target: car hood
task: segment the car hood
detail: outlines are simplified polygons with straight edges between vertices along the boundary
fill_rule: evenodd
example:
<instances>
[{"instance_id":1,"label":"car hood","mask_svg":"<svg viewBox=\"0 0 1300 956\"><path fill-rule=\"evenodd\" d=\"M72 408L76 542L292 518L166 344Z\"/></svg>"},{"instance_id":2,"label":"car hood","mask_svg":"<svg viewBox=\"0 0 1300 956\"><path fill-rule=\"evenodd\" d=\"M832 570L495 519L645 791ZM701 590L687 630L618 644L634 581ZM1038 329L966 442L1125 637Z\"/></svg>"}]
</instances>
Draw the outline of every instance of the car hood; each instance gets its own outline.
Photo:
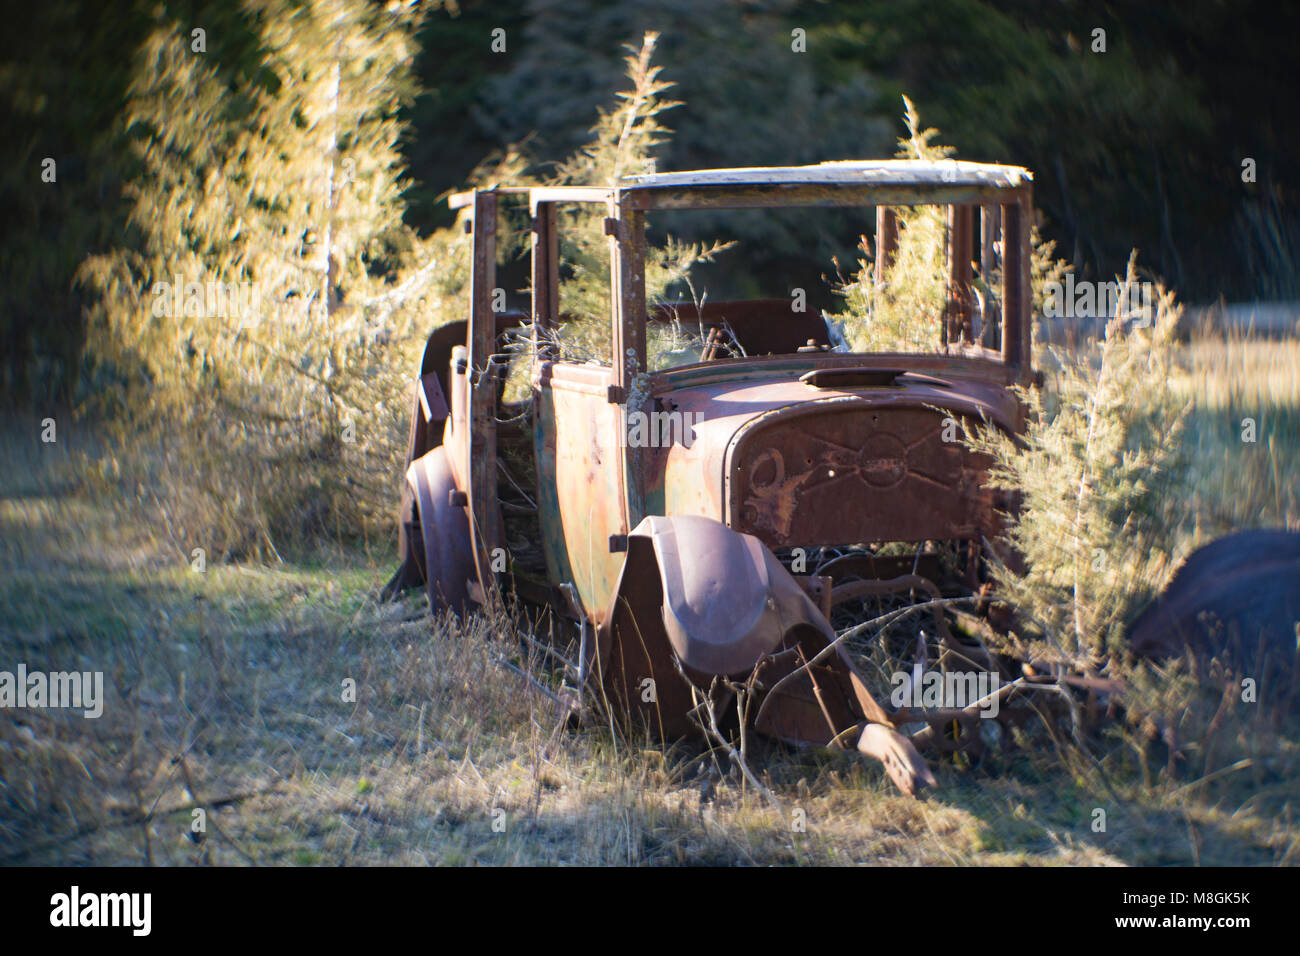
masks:
<instances>
[{"instance_id":1,"label":"car hood","mask_svg":"<svg viewBox=\"0 0 1300 956\"><path fill-rule=\"evenodd\" d=\"M882 503L894 498L913 513L916 498L925 501L933 520L891 520L888 515L872 518L880 541L958 522L958 532L973 531L964 515L978 489L970 486L978 470L961 443L934 438L948 417L990 422L1008 432L1015 432L1021 411L1003 367L990 362L965 362L940 356L850 356L831 361L756 361L696 366L656 376L650 399L656 409L681 414L692 425L690 440L647 452L643 465L647 513L704 515L756 534L773 547L787 542L798 529L800 499L822 498L820 526L802 529L812 539L829 542L837 534L838 509L826 504L864 492ZM945 505L933 491L954 490Z\"/></svg>"}]
</instances>

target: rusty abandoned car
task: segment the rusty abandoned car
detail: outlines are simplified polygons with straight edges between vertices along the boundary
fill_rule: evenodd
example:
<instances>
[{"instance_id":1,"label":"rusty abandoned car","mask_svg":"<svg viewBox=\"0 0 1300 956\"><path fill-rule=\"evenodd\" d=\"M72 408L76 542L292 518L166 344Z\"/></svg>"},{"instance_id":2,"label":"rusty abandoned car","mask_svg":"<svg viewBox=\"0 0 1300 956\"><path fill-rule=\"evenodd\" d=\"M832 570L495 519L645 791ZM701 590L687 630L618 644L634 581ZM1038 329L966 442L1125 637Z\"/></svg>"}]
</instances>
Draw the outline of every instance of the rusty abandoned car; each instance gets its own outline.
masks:
<instances>
[{"instance_id":1,"label":"rusty abandoned car","mask_svg":"<svg viewBox=\"0 0 1300 956\"><path fill-rule=\"evenodd\" d=\"M893 671L999 674L1005 682L959 703L891 699L890 666L871 674L835 639L863 608L890 596L918 605L963 592L986 612L985 564L1010 506L986 487L986 463L948 433L951 422L988 423L1012 435L1024 427L1024 412L1012 386L1031 384L1030 237L1033 177L1023 167L899 160L826 163L806 167L710 170L629 177L613 187L495 188L453 196L473 224L469 316L432 331L418 376L400 527L401 565L388 591L423 585L435 610L489 603L505 591L571 621L579 636L571 680L580 691L667 739L696 731L705 715L798 745L852 748L881 761L890 778L907 794L935 781L918 749L981 749L988 730L979 716L1031 691L1033 678L995 658L936 606L927 610L929 634L912 632L892 652ZM646 301L647 214L669 210L840 207L876 215L877 270L887 270L898 206L944 206L947 217L948 294L930 353L854 353L832 346L832 330L819 314L793 310L789 298L689 303ZM549 343L566 316L560 311L559 210L567 204L592 204L603 213L611 263L610 354L605 365L564 360ZM531 218L531 314L493 311L497 235L504 203L525 203ZM648 366L647 329L669 321L700 329L706 344L688 364ZM531 334L527 399L516 407L505 401L506 335ZM972 277L974 261L1001 286L978 297ZM629 430L647 425L668 441L628 441Z\"/></svg>"}]
</instances>

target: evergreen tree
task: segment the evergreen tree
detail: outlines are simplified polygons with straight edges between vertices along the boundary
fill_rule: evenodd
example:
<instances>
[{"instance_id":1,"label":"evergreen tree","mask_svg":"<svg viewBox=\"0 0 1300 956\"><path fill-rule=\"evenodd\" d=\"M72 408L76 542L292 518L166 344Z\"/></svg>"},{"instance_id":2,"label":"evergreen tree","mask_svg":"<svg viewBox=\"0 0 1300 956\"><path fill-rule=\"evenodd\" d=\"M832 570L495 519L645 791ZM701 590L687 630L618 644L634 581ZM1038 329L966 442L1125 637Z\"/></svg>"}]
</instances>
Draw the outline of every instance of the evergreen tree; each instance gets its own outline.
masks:
<instances>
[{"instance_id":1,"label":"evergreen tree","mask_svg":"<svg viewBox=\"0 0 1300 956\"><path fill-rule=\"evenodd\" d=\"M361 0L249 0L238 13L257 35L259 68L235 69L208 58L192 24L163 20L144 44L123 117L140 169L127 188L142 248L88 259L82 274L103 297L91 329L96 354L132 376L126 407L132 427L151 422L163 433L189 432L215 458L194 460L195 481L220 496L224 488L244 490L250 481L269 510L282 490L291 497L323 484L314 510L324 520L356 496L330 468L353 440L361 454L386 443L376 422L360 420L391 395L377 392L383 345L413 337L415 315L398 307L418 290L392 282L416 252L417 242L402 226L398 109L407 96L413 6L399 3L382 9ZM272 462L292 462L303 474L258 480ZM260 544L271 545L273 518L269 511L260 527ZM243 479L222 469L249 468ZM232 464L232 444L246 457Z\"/></svg>"}]
</instances>

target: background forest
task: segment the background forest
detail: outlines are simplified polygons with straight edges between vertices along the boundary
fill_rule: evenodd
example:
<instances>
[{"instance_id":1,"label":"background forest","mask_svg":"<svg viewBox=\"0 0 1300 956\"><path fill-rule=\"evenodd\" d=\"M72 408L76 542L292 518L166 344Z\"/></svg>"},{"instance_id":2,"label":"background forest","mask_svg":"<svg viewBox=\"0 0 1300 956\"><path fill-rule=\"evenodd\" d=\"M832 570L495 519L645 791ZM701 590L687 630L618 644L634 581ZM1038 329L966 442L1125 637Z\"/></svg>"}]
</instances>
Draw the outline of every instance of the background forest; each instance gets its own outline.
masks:
<instances>
[{"instance_id":1,"label":"background forest","mask_svg":"<svg viewBox=\"0 0 1300 956\"><path fill-rule=\"evenodd\" d=\"M1297 297L1295 263L1300 237L1292 43L1300 12L1286 5L1199 0L1178 4L924 0L673 0L602 3L585 0L506 0L436 4L342 0L256 0L244 3L132 0L103 4L54 1L35 5L10 2L0 57L0 396L10 403L76 395L88 366L86 323L106 293L85 275L88 256L158 259L149 233L168 227L151 213L176 186L202 190L205 176L244 173L251 185L206 196L204 250L251 274L254 258L284 253L239 212L299 223L301 240L324 209L330 146L312 114L342 63L337 182L352 176L333 219L343 253L333 291L345 307L364 306L384 285L428 263L417 245L451 219L439 196L461 185L488 153L522 140L535 160L556 163L579 146L623 75L623 45L660 30L656 60L682 106L667 115L675 134L656 159L661 170L891 155L905 92L963 159L1022 164L1034 170L1043 233L1085 278L1121 275L1130 250L1189 301ZM809 223L786 218L763 228L764 273L824 291L828 246ZM212 157L201 133L240 129L247 116L256 116L266 134ZM683 239L706 238L713 223L699 218L680 231ZM301 259L309 271L323 262L319 243ZM857 236L848 228L831 249L852 250ZM47 157L57 163L57 182L42 180ZM184 91L198 77L204 92L197 100ZM203 53L193 51L193 30L203 30ZM1243 161L1254 159L1252 181L1243 183ZM349 39L335 43L337 19Z\"/></svg>"}]
</instances>

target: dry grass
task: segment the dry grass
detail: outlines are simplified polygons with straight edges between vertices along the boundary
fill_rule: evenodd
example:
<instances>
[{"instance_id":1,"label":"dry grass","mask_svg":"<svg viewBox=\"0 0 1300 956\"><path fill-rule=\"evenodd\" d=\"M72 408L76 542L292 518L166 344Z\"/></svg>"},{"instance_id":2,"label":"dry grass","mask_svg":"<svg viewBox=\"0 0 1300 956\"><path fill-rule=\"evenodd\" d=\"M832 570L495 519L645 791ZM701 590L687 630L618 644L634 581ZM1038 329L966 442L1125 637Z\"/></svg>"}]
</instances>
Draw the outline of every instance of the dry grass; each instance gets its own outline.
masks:
<instances>
[{"instance_id":1,"label":"dry grass","mask_svg":"<svg viewBox=\"0 0 1300 956\"><path fill-rule=\"evenodd\" d=\"M105 671L105 715L95 722L57 712L7 711L0 718L0 863L115 864L846 864L1015 864L1294 863L1300 856L1295 747L1278 736L1251 769L1187 788L1188 778L1155 773L1147 782L1126 734L1094 741L1099 764L1059 748L1043 733L1028 750L997 753L976 769L939 766L940 792L920 802L897 795L877 768L845 755L759 744L750 762L781 803L773 808L703 745L627 739L599 726L565 729L549 699L495 663L499 657L530 667L509 635L518 621L432 620L418 598L383 606L372 598L393 563L390 551L331 553L294 565L214 564L197 574L140 501L99 498L78 481L77 428L61 432L59 446L39 445L34 422L4 437L10 468L0 491L0 662L52 670L75 667ZM207 832L198 843L191 831L194 806L207 808ZM1107 811L1107 832L1090 828L1096 807ZM356 702L343 702L342 681L357 682ZM504 811L504 831L493 831L494 810Z\"/></svg>"},{"instance_id":2,"label":"dry grass","mask_svg":"<svg viewBox=\"0 0 1300 956\"><path fill-rule=\"evenodd\" d=\"M1186 346L1184 353L1185 378L1177 383L1204 408L1252 407L1267 409L1300 406L1300 340L1255 338L1237 334L1195 339Z\"/></svg>"},{"instance_id":3,"label":"dry grass","mask_svg":"<svg viewBox=\"0 0 1300 956\"><path fill-rule=\"evenodd\" d=\"M1259 338L1233 334L1195 339L1183 347L1172 389L1192 402L1184 440L1194 472L1194 491L1186 506L1195 519L1189 533L1189 544L1198 545L1233 530L1261 527L1300 529L1300 388L1300 340ZM1243 419L1253 419L1256 432L1254 443L1243 442Z\"/></svg>"}]
</instances>

